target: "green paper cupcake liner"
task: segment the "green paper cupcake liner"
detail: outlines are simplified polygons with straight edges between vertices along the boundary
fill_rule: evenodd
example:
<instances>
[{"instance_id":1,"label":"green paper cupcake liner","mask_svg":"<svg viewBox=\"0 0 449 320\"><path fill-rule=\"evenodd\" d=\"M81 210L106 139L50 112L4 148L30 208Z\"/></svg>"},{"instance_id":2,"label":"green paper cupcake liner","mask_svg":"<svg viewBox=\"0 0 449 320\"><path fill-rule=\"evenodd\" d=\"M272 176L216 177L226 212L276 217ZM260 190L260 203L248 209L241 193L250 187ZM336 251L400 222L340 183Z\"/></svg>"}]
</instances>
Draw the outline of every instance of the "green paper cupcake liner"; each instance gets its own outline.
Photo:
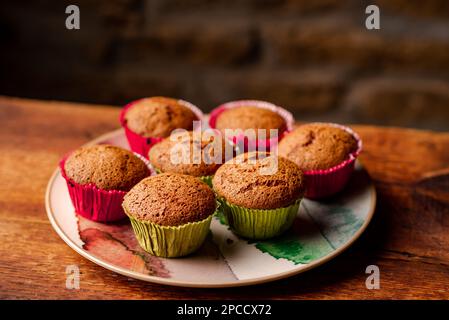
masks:
<instances>
[{"instance_id":1,"label":"green paper cupcake liner","mask_svg":"<svg viewBox=\"0 0 449 320\"><path fill-rule=\"evenodd\" d=\"M210 187L212 188L212 182L213 176L202 176L197 178L199 178L199 179L205 183ZM160 169L154 168L157 174L159 174L163 173Z\"/></svg>"},{"instance_id":2,"label":"green paper cupcake liner","mask_svg":"<svg viewBox=\"0 0 449 320\"><path fill-rule=\"evenodd\" d=\"M153 167L155 170L157 174L161 174L162 172L160 169L156 168L153 166Z\"/></svg>"},{"instance_id":3,"label":"green paper cupcake liner","mask_svg":"<svg viewBox=\"0 0 449 320\"><path fill-rule=\"evenodd\" d=\"M201 221L195 222L173 227L169 226L162 226L146 221L138 220L127 213L136 237L141 247L150 254L161 257L178 257L185 256L199 249L203 243L209 231L212 215Z\"/></svg>"},{"instance_id":4,"label":"green paper cupcake liner","mask_svg":"<svg viewBox=\"0 0 449 320\"><path fill-rule=\"evenodd\" d=\"M261 209L251 209L231 204L223 199L219 199L222 211L230 228L237 234L243 237L250 239L259 240L271 238L281 234L290 228L297 214L302 198L300 198L293 204L287 207L282 208L265 210Z\"/></svg>"},{"instance_id":5,"label":"green paper cupcake liner","mask_svg":"<svg viewBox=\"0 0 449 320\"><path fill-rule=\"evenodd\" d=\"M203 176L198 178L203 181L205 183L210 187L212 188L213 187L212 182L213 176Z\"/></svg>"}]
</instances>

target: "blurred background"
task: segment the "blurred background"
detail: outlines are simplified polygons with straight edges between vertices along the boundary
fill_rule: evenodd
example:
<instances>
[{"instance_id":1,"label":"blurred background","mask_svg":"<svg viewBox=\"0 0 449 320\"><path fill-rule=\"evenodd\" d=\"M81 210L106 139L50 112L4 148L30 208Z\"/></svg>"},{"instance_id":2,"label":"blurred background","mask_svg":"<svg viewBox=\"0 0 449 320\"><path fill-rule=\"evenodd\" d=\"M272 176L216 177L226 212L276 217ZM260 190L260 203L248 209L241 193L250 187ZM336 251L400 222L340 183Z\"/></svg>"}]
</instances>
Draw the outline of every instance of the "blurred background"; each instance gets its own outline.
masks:
<instances>
[{"instance_id":1,"label":"blurred background","mask_svg":"<svg viewBox=\"0 0 449 320\"><path fill-rule=\"evenodd\" d=\"M401 126L449 131L449 0L374 0L370 1L314 0L101 0L94 1L80 0L67 1L49 0L2 0L0 12L0 95L118 105L146 96L161 95L183 98L208 111L222 102L246 98L266 100L286 107L300 120L316 120ZM379 5L381 13L381 30L365 30L365 8L370 4ZM81 12L81 30L65 29L65 7L70 4L78 5Z\"/></svg>"}]
</instances>

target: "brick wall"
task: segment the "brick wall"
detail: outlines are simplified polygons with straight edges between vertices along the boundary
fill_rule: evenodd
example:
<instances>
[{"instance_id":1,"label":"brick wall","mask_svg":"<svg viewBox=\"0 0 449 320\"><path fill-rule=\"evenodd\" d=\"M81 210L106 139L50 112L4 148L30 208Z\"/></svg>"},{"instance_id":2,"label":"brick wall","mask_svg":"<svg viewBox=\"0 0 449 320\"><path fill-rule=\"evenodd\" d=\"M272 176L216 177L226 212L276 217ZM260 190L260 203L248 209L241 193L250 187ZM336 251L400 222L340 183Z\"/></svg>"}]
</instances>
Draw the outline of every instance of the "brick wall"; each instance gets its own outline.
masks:
<instances>
[{"instance_id":1,"label":"brick wall","mask_svg":"<svg viewBox=\"0 0 449 320\"><path fill-rule=\"evenodd\" d=\"M0 94L112 104L119 105L142 96L165 95L184 98L207 110L224 101L243 98L265 99L284 106L293 112L298 120L325 120L407 126L445 130L449 130L449 0L379 0L373 1L311 0L139 0L57 1L46 0L24 1L2 0L0 16L1 54ZM364 28L365 7L372 3L379 5L381 12L381 31L369 31ZM81 11L81 31L69 31L64 28L65 8L69 4L78 4Z\"/></svg>"}]
</instances>

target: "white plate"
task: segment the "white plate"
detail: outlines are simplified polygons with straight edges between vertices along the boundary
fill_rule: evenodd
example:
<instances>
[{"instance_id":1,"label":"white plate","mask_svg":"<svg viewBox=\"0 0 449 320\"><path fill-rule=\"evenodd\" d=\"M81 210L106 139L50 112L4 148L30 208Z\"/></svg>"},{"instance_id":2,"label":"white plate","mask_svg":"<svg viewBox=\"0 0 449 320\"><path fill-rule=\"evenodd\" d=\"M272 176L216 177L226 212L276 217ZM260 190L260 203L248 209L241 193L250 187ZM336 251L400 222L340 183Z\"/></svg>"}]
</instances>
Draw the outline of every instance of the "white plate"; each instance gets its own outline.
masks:
<instances>
[{"instance_id":1,"label":"white plate","mask_svg":"<svg viewBox=\"0 0 449 320\"><path fill-rule=\"evenodd\" d=\"M215 217L212 222L210 235L201 249L196 253L187 257L171 259L154 257L144 252L137 243L129 222L125 221L114 224L103 224L90 221L76 215L72 206L65 181L57 168L47 185L46 200L46 209L52 225L61 238L73 249L87 259L110 270L126 276L146 281L170 285L193 287L227 287L257 284L288 277L314 268L332 259L349 247L365 230L372 218L375 209L376 195L375 189L366 171L357 163L356 169L346 189L332 199L321 202L306 200L302 202L298 215L291 230L281 237L266 241L250 241L239 238ZM89 144L107 143L129 149L123 130L119 129L93 140Z\"/></svg>"}]
</instances>

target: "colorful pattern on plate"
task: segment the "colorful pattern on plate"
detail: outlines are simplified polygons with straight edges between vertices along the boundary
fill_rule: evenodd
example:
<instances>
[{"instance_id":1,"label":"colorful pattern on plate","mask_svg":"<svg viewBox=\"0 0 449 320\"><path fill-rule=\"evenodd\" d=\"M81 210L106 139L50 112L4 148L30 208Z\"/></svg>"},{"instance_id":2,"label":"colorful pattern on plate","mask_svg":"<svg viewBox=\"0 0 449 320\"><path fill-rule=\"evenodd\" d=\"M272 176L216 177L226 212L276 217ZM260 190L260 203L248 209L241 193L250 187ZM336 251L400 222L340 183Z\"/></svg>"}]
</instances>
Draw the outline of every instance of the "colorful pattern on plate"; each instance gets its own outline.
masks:
<instances>
[{"instance_id":1,"label":"colorful pattern on plate","mask_svg":"<svg viewBox=\"0 0 449 320\"><path fill-rule=\"evenodd\" d=\"M55 228L70 246L86 257L120 273L150 281L193 286L231 286L243 283L268 281L290 273L297 273L338 252L352 242L371 218L375 203L375 192L369 177L359 164L356 169L346 189L332 198L319 202L305 199L301 204L298 214L291 229L277 238L261 241L250 241L238 237L230 231L223 218L218 215L212 220L210 233L203 246L195 253L186 257L170 259L151 256L139 247L128 220L112 224L104 224L90 221L74 214L65 182L58 172L50 182L47 203L50 219ZM95 143L109 143L126 147L126 140L122 131Z\"/></svg>"}]
</instances>

